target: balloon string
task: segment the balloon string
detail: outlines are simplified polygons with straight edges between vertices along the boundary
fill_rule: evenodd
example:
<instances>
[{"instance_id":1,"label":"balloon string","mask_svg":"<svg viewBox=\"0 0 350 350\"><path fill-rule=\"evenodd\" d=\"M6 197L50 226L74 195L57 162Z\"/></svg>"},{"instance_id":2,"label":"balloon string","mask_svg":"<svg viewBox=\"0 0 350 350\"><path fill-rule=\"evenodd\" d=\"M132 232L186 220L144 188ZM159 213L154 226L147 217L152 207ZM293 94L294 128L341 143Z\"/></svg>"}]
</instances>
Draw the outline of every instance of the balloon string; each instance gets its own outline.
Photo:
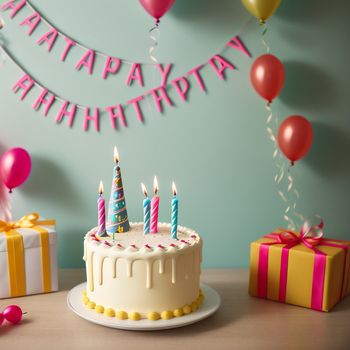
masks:
<instances>
[{"instance_id":1,"label":"balloon string","mask_svg":"<svg viewBox=\"0 0 350 350\"><path fill-rule=\"evenodd\" d=\"M159 25L159 21L156 21L155 26L150 29L149 32L150 39L152 42L152 44L149 50L149 56L151 60L152 61L156 64L159 64L159 62L156 56L155 57L155 52L157 49L159 44L160 32ZM148 109L150 113L150 115L154 116L154 111L152 107L151 102L149 98L146 98ZM158 66L154 65L153 74L152 73L153 86L156 86L156 71Z\"/></svg>"},{"instance_id":2,"label":"balloon string","mask_svg":"<svg viewBox=\"0 0 350 350\"><path fill-rule=\"evenodd\" d=\"M7 205L5 211L5 217L7 221L12 221L12 197L9 193L8 198Z\"/></svg>"},{"instance_id":3,"label":"balloon string","mask_svg":"<svg viewBox=\"0 0 350 350\"><path fill-rule=\"evenodd\" d=\"M290 216L291 208L287 194L285 194L283 190L280 189L282 183L286 176L285 165L285 161L278 147L277 141L274 130L278 128L278 120L277 115L272 112L271 105L268 101L265 106L265 108L268 112L268 116L266 122L266 128L269 138L273 144L273 161L276 168L276 172L274 177L274 181L277 187L278 194L286 206L283 216L288 225L288 229L295 230L295 224L293 220ZM293 180L292 182L291 189L293 188ZM294 205L292 210L294 210L296 205Z\"/></svg>"},{"instance_id":4,"label":"balloon string","mask_svg":"<svg viewBox=\"0 0 350 350\"><path fill-rule=\"evenodd\" d=\"M3 208L4 216L4 220L8 222L12 221L12 198L11 194L7 194L6 192L5 196L7 196L4 199Z\"/></svg>"},{"instance_id":5,"label":"balloon string","mask_svg":"<svg viewBox=\"0 0 350 350\"><path fill-rule=\"evenodd\" d=\"M157 58L155 57L154 53L156 50L158 46L158 43L160 36L159 24L157 22L156 25L154 27L149 30L150 38L151 39L153 43L149 50L150 59L155 63L158 64L159 62Z\"/></svg>"},{"instance_id":6,"label":"balloon string","mask_svg":"<svg viewBox=\"0 0 350 350\"><path fill-rule=\"evenodd\" d=\"M298 199L299 201L300 196L299 191L295 188L294 183L294 179L291 173L291 170L292 166L290 165L289 164L287 177L288 183L288 192L294 195L295 198L293 203L292 206L292 213L295 217L299 219L300 223L302 223L305 221L305 217L300 213L296 210Z\"/></svg>"},{"instance_id":7,"label":"balloon string","mask_svg":"<svg viewBox=\"0 0 350 350\"><path fill-rule=\"evenodd\" d=\"M262 43L265 48L267 53L270 53L270 46L268 45L266 39L265 41L265 37L268 31L268 27L266 23L264 22L260 25L262 26L262 30L261 37Z\"/></svg>"}]
</instances>

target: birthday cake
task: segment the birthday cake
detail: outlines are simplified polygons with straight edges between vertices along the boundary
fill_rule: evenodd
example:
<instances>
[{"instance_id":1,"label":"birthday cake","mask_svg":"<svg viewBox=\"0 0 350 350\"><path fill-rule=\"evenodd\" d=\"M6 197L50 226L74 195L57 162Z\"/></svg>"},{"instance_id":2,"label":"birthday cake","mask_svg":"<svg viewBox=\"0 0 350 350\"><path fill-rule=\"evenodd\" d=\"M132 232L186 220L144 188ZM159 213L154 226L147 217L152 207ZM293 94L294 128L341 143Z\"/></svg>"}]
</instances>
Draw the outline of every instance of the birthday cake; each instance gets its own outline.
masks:
<instances>
[{"instance_id":1,"label":"birthday cake","mask_svg":"<svg viewBox=\"0 0 350 350\"><path fill-rule=\"evenodd\" d=\"M159 202L157 181L155 180L154 197L149 201L144 185L143 188L146 198L143 203L144 221L139 223L129 223L128 219L119 163L119 157L115 157L116 162L108 211L108 219L105 225L104 204L101 188L98 200L98 225L87 233L84 240L84 259L86 264L87 286L83 294L83 303L90 309L110 317L116 317L122 320L126 319L137 320L143 319L156 320L183 316L197 310L203 303L204 297L200 289L200 281L202 254L202 240L197 232L177 225L178 203L176 190L173 184L173 197L171 201L171 224L158 223L158 214Z\"/></svg>"}]
</instances>

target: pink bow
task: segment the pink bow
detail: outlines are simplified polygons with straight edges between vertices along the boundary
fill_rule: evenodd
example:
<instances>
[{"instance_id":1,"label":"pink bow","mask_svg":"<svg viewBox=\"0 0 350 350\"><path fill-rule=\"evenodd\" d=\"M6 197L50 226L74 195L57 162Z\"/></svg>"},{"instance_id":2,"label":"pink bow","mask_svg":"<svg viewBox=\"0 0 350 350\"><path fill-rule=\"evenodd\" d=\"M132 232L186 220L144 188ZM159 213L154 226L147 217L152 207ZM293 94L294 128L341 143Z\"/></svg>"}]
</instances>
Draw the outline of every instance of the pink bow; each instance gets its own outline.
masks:
<instances>
[{"instance_id":1,"label":"pink bow","mask_svg":"<svg viewBox=\"0 0 350 350\"><path fill-rule=\"evenodd\" d=\"M315 225L311 225L310 221L306 220L303 224L299 234L289 230L281 229L284 230L280 233L274 233L264 237L276 239L278 243L282 244L286 244L289 246L294 246L301 243L312 250L314 246L321 244L323 237L323 231L324 223L322 219L318 217L320 220L319 224Z\"/></svg>"}]
</instances>

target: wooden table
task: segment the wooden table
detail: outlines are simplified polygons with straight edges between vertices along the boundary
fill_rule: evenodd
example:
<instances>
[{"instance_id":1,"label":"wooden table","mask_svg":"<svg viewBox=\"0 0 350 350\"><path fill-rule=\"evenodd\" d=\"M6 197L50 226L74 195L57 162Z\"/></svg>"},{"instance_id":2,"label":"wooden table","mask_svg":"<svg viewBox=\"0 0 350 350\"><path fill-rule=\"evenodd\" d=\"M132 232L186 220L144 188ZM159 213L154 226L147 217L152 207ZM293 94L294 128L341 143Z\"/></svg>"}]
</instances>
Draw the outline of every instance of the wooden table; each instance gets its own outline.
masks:
<instances>
[{"instance_id":1,"label":"wooden table","mask_svg":"<svg viewBox=\"0 0 350 350\"><path fill-rule=\"evenodd\" d=\"M350 349L350 297L345 300L329 313L322 313L302 308L254 298L247 296L248 270L230 269L226 270L205 270L201 279L216 289L222 297L222 306L216 314L209 318L191 326L170 330L151 332L135 332L110 329L90 323L80 318L70 311L66 304L67 290L85 280L84 270L60 270L60 292L5 300L0 300L0 309L11 303L19 304L28 313L20 325L14 326L6 324L0 327L0 350L45 349L53 350L84 349L121 349L183 350L206 349L252 349L256 350L267 349L296 350L309 349L333 349Z\"/></svg>"}]
</instances>

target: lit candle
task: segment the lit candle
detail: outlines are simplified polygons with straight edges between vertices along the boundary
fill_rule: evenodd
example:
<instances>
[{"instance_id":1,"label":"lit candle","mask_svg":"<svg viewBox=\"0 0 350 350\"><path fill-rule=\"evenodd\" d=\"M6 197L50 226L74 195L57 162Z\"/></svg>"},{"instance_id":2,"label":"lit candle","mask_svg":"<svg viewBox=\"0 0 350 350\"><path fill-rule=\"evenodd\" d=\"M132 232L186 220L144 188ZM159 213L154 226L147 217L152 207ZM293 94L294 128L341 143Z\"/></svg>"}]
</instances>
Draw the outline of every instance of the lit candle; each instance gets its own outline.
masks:
<instances>
[{"instance_id":1,"label":"lit candle","mask_svg":"<svg viewBox=\"0 0 350 350\"><path fill-rule=\"evenodd\" d=\"M103 197L103 192L104 190L102 181L100 181L99 190L99 196L97 201L98 209L98 228L97 235L102 237L108 235L106 234L105 223L105 201Z\"/></svg>"},{"instance_id":2,"label":"lit candle","mask_svg":"<svg viewBox=\"0 0 350 350\"><path fill-rule=\"evenodd\" d=\"M111 234L114 240L115 234L124 232L129 231L130 226L129 224L127 211L123 185L122 181L121 170L119 164L119 155L116 147L114 147L114 160L115 164L114 168L112 186L110 197L108 212L107 231L110 236Z\"/></svg>"},{"instance_id":3,"label":"lit candle","mask_svg":"<svg viewBox=\"0 0 350 350\"><path fill-rule=\"evenodd\" d=\"M157 233L158 231L158 224L159 206L159 202L158 189L159 191L157 178L155 175L154 180L154 195L151 201L151 215L150 232L153 233Z\"/></svg>"},{"instance_id":4,"label":"lit candle","mask_svg":"<svg viewBox=\"0 0 350 350\"><path fill-rule=\"evenodd\" d=\"M174 182L172 182L172 188L173 196L171 202L171 236L173 239L177 239L178 216L178 204L177 191L176 186Z\"/></svg>"},{"instance_id":5,"label":"lit candle","mask_svg":"<svg viewBox=\"0 0 350 350\"><path fill-rule=\"evenodd\" d=\"M144 227L143 225L144 234L148 234L150 231L150 209L151 201L148 196L147 194L147 190L144 184L143 183L141 184L142 190L146 198L143 200L143 204L144 222Z\"/></svg>"}]
</instances>

